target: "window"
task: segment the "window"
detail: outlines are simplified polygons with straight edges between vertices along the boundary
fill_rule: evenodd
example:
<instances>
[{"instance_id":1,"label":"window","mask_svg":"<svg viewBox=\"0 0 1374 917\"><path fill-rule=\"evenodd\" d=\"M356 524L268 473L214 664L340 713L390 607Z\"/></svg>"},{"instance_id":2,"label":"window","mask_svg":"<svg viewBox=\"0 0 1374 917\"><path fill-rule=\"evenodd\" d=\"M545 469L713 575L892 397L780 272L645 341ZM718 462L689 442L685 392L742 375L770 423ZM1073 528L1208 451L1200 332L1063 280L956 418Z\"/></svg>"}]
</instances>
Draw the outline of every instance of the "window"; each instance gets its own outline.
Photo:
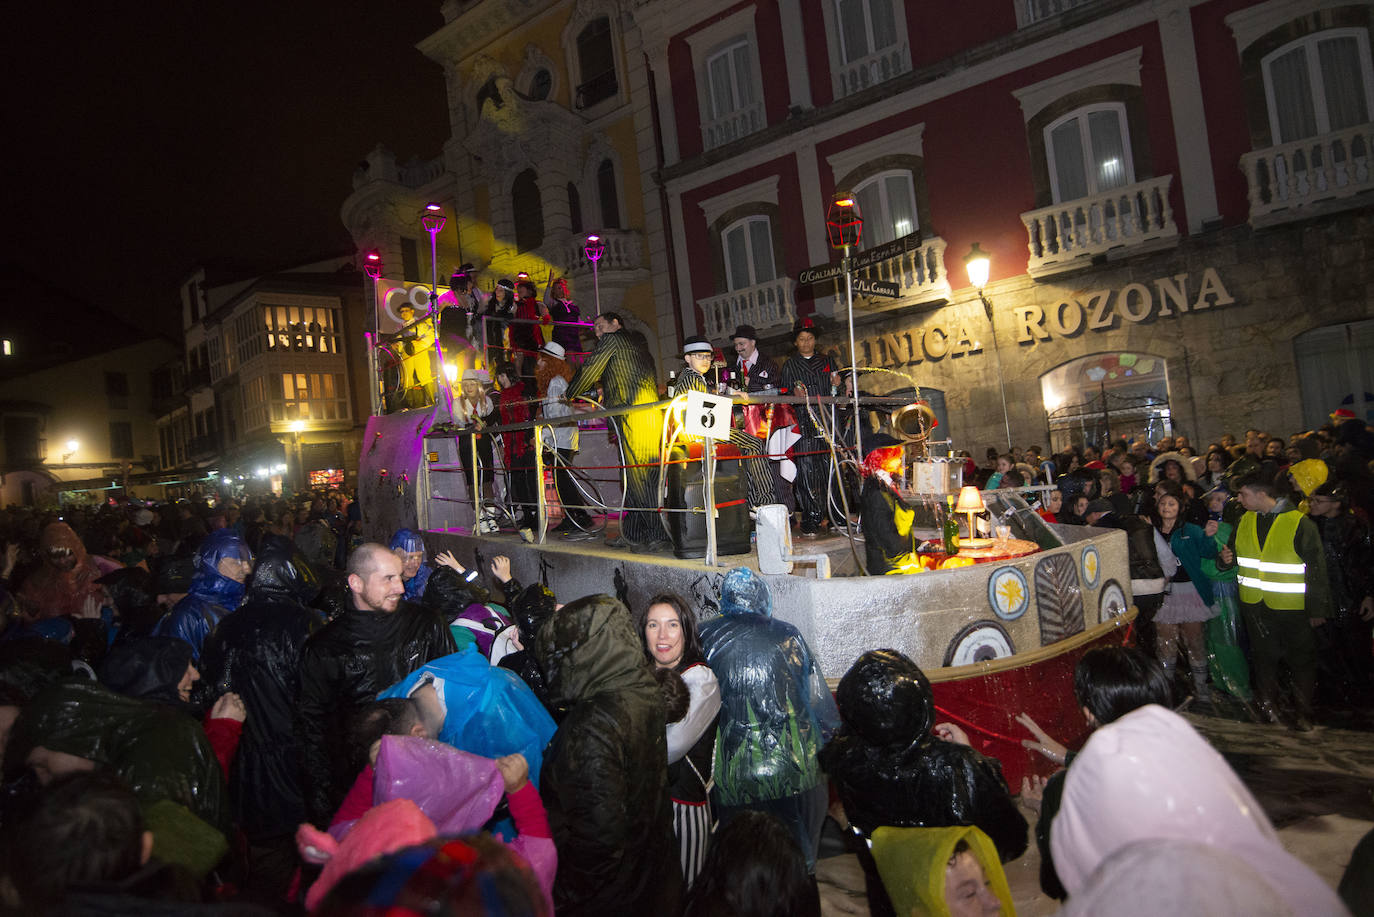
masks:
<instances>
[{"instance_id":1,"label":"window","mask_svg":"<svg viewBox=\"0 0 1374 917\"><path fill-rule=\"evenodd\" d=\"M127 409L129 405L129 382L127 373L114 371L107 371L104 375L108 407L112 409Z\"/></svg>"},{"instance_id":2,"label":"window","mask_svg":"<svg viewBox=\"0 0 1374 917\"><path fill-rule=\"evenodd\" d=\"M1297 336L1293 342L1301 397L1303 425L1313 429L1327 422L1333 408L1341 407L1351 410L1357 418L1374 419L1374 320L1364 320L1313 329Z\"/></svg>"},{"instance_id":3,"label":"window","mask_svg":"<svg viewBox=\"0 0 1374 917\"><path fill-rule=\"evenodd\" d=\"M5 462L10 465L35 464L43 460L40 419L36 416L14 415L7 414L3 420Z\"/></svg>"},{"instance_id":4,"label":"window","mask_svg":"<svg viewBox=\"0 0 1374 917\"><path fill-rule=\"evenodd\" d=\"M726 278L729 291L740 290L773 280L776 276L769 217L755 216L740 220L726 228L722 234Z\"/></svg>"},{"instance_id":5,"label":"window","mask_svg":"<svg viewBox=\"0 0 1374 917\"><path fill-rule=\"evenodd\" d=\"M546 68L539 68L530 79L528 90L523 94L525 98L531 101L543 101L549 98L552 90L553 80L551 72Z\"/></svg>"},{"instance_id":6,"label":"window","mask_svg":"<svg viewBox=\"0 0 1374 917\"><path fill-rule=\"evenodd\" d=\"M1338 131L1370 121L1372 85L1368 32L1361 29L1336 29L1316 33L1285 45L1263 58L1262 66L1269 117L1275 145Z\"/></svg>"},{"instance_id":7,"label":"window","mask_svg":"<svg viewBox=\"0 0 1374 917\"><path fill-rule=\"evenodd\" d=\"M902 238L917 230L918 220L912 175L909 170L883 172L860 184L853 192L864 221L860 250Z\"/></svg>"},{"instance_id":8,"label":"window","mask_svg":"<svg viewBox=\"0 0 1374 917\"><path fill-rule=\"evenodd\" d=\"M421 280L420 274L418 244L415 238L401 237L402 269L404 281L417 282Z\"/></svg>"},{"instance_id":9,"label":"window","mask_svg":"<svg viewBox=\"0 0 1374 917\"><path fill-rule=\"evenodd\" d=\"M621 225L614 166L610 159L604 159L599 166L597 172L597 182L603 229L620 229Z\"/></svg>"},{"instance_id":10,"label":"window","mask_svg":"<svg viewBox=\"0 0 1374 917\"><path fill-rule=\"evenodd\" d=\"M756 101L750 59L750 47L747 39L741 38L729 46L709 56L706 62L707 93L708 109L707 116L709 120L720 120L753 107Z\"/></svg>"},{"instance_id":11,"label":"window","mask_svg":"<svg viewBox=\"0 0 1374 917\"><path fill-rule=\"evenodd\" d=\"M536 174L533 169L526 169L517 176L512 186L512 202L515 226L516 248L520 252L530 251L542 245L544 238L544 228L541 197Z\"/></svg>"},{"instance_id":12,"label":"window","mask_svg":"<svg viewBox=\"0 0 1374 917\"><path fill-rule=\"evenodd\" d=\"M1133 183L1135 179L1125 107L1122 103L1109 103L1078 109L1051 123L1044 132L1053 201L1057 203L1087 197Z\"/></svg>"},{"instance_id":13,"label":"window","mask_svg":"<svg viewBox=\"0 0 1374 917\"><path fill-rule=\"evenodd\" d=\"M577 54L581 82L576 92L576 108L587 108L615 96L619 89L615 69L613 38L609 17L600 17L586 24L579 33L576 40Z\"/></svg>"},{"instance_id":14,"label":"window","mask_svg":"<svg viewBox=\"0 0 1374 917\"><path fill-rule=\"evenodd\" d=\"M132 458L134 454L133 435L131 423L126 421L109 422L110 446L110 453L113 458Z\"/></svg>"},{"instance_id":15,"label":"window","mask_svg":"<svg viewBox=\"0 0 1374 917\"><path fill-rule=\"evenodd\" d=\"M576 234L584 231L584 225L581 206L580 195L574 183L570 182L567 185L567 193L570 217L571 231Z\"/></svg>"},{"instance_id":16,"label":"window","mask_svg":"<svg viewBox=\"0 0 1374 917\"><path fill-rule=\"evenodd\" d=\"M843 63L851 63L898 43L898 31L891 0L837 0L836 5L839 26L841 55Z\"/></svg>"}]
</instances>

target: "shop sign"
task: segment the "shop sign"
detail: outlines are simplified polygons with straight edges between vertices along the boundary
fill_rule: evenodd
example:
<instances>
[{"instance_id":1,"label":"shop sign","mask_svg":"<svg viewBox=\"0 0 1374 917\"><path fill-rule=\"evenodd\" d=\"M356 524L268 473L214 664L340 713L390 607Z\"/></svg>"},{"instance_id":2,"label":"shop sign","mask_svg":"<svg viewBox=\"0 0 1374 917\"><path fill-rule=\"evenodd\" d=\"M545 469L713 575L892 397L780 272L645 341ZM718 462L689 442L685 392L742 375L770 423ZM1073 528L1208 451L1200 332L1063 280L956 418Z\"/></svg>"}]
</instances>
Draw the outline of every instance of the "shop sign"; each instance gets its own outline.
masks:
<instances>
[{"instance_id":1,"label":"shop sign","mask_svg":"<svg viewBox=\"0 0 1374 917\"><path fill-rule=\"evenodd\" d=\"M933 324L927 327L912 328L880 335L857 342L863 361L861 365L891 367L919 364L924 361L963 356L982 351L982 343L975 340L968 324L962 322L956 327Z\"/></svg>"},{"instance_id":2,"label":"shop sign","mask_svg":"<svg viewBox=\"0 0 1374 917\"><path fill-rule=\"evenodd\" d=\"M1196 296L1190 296L1189 274L1157 278L1151 284L1131 283L1118 290L1104 289L1087 292L1080 298L1067 298L1047 310L1037 305L1017 307L1011 310L1014 317L1015 342L1033 345L1056 336L1073 337L1085 331L1107 332L1128 323L1136 324L1155 318L1167 318L1235 303L1214 268L1205 268Z\"/></svg>"}]
</instances>

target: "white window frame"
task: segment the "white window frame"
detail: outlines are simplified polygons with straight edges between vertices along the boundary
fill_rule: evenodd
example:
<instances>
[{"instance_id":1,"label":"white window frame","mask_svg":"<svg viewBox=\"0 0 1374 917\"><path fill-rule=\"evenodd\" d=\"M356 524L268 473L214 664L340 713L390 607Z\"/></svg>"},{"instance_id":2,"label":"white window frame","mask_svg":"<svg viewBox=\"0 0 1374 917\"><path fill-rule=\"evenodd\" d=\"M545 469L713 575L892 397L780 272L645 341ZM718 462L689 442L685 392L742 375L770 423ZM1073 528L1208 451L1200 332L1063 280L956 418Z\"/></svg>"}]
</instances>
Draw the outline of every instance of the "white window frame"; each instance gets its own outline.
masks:
<instances>
[{"instance_id":1,"label":"white window frame","mask_svg":"<svg viewBox=\"0 0 1374 917\"><path fill-rule=\"evenodd\" d=\"M741 99L741 85L747 82L754 90L752 61L755 55L750 54L747 74L738 72L735 59L735 51L742 47L749 51L753 51L753 47L746 36L740 35L708 55L705 60L703 71L706 101L710 110L708 120L716 120L742 110L744 105ZM728 112L719 112L714 110L716 94L712 76L714 62L723 57L727 60L730 74L729 91L733 105Z\"/></svg>"},{"instance_id":2,"label":"white window frame","mask_svg":"<svg viewBox=\"0 0 1374 917\"><path fill-rule=\"evenodd\" d=\"M865 228L874 225L879 220L893 231L893 240L900 238L920 228L920 218L915 195L915 175L908 169L890 169L869 177L851 189L851 194L857 198L864 189L873 184L877 183L882 210L880 215L861 212ZM915 222L907 233L897 233L890 216L891 207L887 191L885 180L894 177L905 177L910 198L911 213ZM860 250L870 248L871 237L866 230L862 235Z\"/></svg>"},{"instance_id":3,"label":"white window frame","mask_svg":"<svg viewBox=\"0 0 1374 917\"><path fill-rule=\"evenodd\" d=\"M840 63L846 64L874 55L887 48L901 44L905 29L904 4L896 3L892 0L859 0L863 7L865 31L869 46L866 53L857 57L851 56L844 46L844 41L840 6L841 0L831 0L835 26L834 33L837 41ZM892 44L879 48L873 46L872 4L885 3L891 7L894 24L894 40Z\"/></svg>"},{"instance_id":4,"label":"white window frame","mask_svg":"<svg viewBox=\"0 0 1374 917\"><path fill-rule=\"evenodd\" d=\"M623 36L619 9L614 0L583 0L573 7L573 13L560 35L560 44L564 51L567 72L570 79L568 104L570 108L586 121L595 121L617 109L628 101L628 76ZM576 42L583 28L592 21L603 16L609 19L611 44L618 90L612 96L586 108L578 109L576 96L578 87L586 83L589 76L581 72L581 62Z\"/></svg>"},{"instance_id":5,"label":"white window frame","mask_svg":"<svg viewBox=\"0 0 1374 917\"><path fill-rule=\"evenodd\" d=\"M759 130L767 126L767 116L760 65L759 45L755 21L756 7L751 4L686 37L692 56L692 67L696 89L699 119L703 127L717 120L710 91L709 60L742 42L747 43L750 49L748 72L746 76L752 88L755 102L759 107ZM703 148L707 147L703 136Z\"/></svg>"},{"instance_id":6,"label":"white window frame","mask_svg":"<svg viewBox=\"0 0 1374 917\"><path fill-rule=\"evenodd\" d=\"M722 252L727 292L734 292L740 289L748 289L777 279L778 266L774 246L771 218L765 214L752 214L732 222L720 232L720 243ZM737 229L742 229L746 252L748 273L751 283L744 288L736 288L731 286L733 275L730 249L726 240L730 233ZM773 263L774 276L766 279L758 279L757 266L749 224L762 221L768 227L769 249L770 259Z\"/></svg>"},{"instance_id":7,"label":"white window frame","mask_svg":"<svg viewBox=\"0 0 1374 917\"><path fill-rule=\"evenodd\" d=\"M1116 113L1121 131L1125 171L1128 179L1125 185L1136 183L1128 118L1124 102L1104 102L1081 107L1069 112L1044 127L1043 136L1049 179L1054 203L1065 203L1060 193L1052 136L1054 130L1074 118L1080 118L1080 142L1083 148L1083 159L1086 165L1093 162L1089 134L1086 128L1087 116L1095 112L1109 110ZM1089 197L1103 192L1096 186L1095 169L1089 169L1086 176Z\"/></svg>"},{"instance_id":8,"label":"white window frame","mask_svg":"<svg viewBox=\"0 0 1374 917\"><path fill-rule=\"evenodd\" d=\"M1356 39L1367 108L1374 118L1374 65L1372 65L1368 29L1354 27L1331 29L1315 32L1290 42L1261 58L1261 67L1272 140L1275 145L1307 138L1281 137L1271 74L1271 65L1277 59L1303 46L1306 50L1309 81L1313 95L1311 100L1318 136L1332 133L1325 97L1325 86L1322 80L1317 46L1320 41L1333 38L1352 37Z\"/></svg>"}]
</instances>

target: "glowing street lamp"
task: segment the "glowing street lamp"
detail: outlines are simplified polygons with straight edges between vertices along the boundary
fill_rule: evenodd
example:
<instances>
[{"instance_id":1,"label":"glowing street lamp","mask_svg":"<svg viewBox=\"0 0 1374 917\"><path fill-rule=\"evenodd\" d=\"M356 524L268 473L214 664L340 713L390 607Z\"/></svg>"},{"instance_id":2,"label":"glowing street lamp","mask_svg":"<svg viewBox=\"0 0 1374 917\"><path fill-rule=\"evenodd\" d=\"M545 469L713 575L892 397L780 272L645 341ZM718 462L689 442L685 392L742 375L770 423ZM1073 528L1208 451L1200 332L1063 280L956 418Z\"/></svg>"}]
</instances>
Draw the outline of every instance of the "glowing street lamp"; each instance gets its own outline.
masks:
<instances>
[{"instance_id":1,"label":"glowing street lamp","mask_svg":"<svg viewBox=\"0 0 1374 917\"><path fill-rule=\"evenodd\" d=\"M70 459L80 448L80 442L75 437L67 441L65 445L66 451L62 457L62 463L67 463Z\"/></svg>"},{"instance_id":2,"label":"glowing street lamp","mask_svg":"<svg viewBox=\"0 0 1374 917\"><path fill-rule=\"evenodd\" d=\"M854 415L853 420L855 455L857 460L862 462L860 394L857 373L857 352L855 340L853 302L853 283L851 264L851 251L861 240L863 220L856 200L849 193L841 193L834 197L827 211L826 227L829 244L843 253L842 269L845 279L847 304L851 383Z\"/></svg>"},{"instance_id":3,"label":"glowing street lamp","mask_svg":"<svg viewBox=\"0 0 1374 917\"><path fill-rule=\"evenodd\" d=\"M591 262L593 267L596 313L599 317L601 311L599 296L599 288L598 265L605 252L605 242L598 234L588 234L584 246L584 254Z\"/></svg>"},{"instance_id":4,"label":"glowing street lamp","mask_svg":"<svg viewBox=\"0 0 1374 917\"><path fill-rule=\"evenodd\" d=\"M376 347L380 339L379 314L380 307L378 285L383 272L383 262L380 252L374 249L367 252L364 257L363 270L372 283L373 328L369 336L367 348L370 378L370 404L372 416L380 416L381 410Z\"/></svg>"},{"instance_id":5,"label":"glowing street lamp","mask_svg":"<svg viewBox=\"0 0 1374 917\"><path fill-rule=\"evenodd\" d=\"M973 242L970 253L964 259L966 270L970 284L981 293L988 281L990 270L990 255L981 249L979 242Z\"/></svg>"},{"instance_id":6,"label":"glowing street lamp","mask_svg":"<svg viewBox=\"0 0 1374 917\"><path fill-rule=\"evenodd\" d=\"M1012 451L1009 417L1006 398L1005 381L1003 374L1000 352L997 346L995 328L993 321L993 307L984 290L990 276L990 255L980 247L979 242L974 242L969 253L963 258L970 284L975 288L984 307L989 323L992 347L997 367L1004 419L1008 454Z\"/></svg>"}]
</instances>

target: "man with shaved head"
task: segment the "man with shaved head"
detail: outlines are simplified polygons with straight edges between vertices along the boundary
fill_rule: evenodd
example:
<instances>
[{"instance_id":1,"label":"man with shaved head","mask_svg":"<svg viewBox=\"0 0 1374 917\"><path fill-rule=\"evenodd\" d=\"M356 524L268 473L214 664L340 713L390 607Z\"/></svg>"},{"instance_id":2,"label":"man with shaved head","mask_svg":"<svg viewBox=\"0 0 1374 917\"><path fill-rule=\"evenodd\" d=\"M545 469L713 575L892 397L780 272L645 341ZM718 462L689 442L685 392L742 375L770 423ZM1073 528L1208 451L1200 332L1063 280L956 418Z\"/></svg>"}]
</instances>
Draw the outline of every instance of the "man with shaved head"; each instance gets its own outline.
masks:
<instances>
[{"instance_id":1,"label":"man with shaved head","mask_svg":"<svg viewBox=\"0 0 1374 917\"><path fill-rule=\"evenodd\" d=\"M456 651L447 623L435 613L403 600L402 561L385 545L367 542L352 551L346 569L352 608L309 638L302 653L300 695L296 713L296 728L302 747L303 782L309 818L323 829L357 775L344 772L350 759L344 741L350 719L379 693L429 661Z\"/></svg>"}]
</instances>

